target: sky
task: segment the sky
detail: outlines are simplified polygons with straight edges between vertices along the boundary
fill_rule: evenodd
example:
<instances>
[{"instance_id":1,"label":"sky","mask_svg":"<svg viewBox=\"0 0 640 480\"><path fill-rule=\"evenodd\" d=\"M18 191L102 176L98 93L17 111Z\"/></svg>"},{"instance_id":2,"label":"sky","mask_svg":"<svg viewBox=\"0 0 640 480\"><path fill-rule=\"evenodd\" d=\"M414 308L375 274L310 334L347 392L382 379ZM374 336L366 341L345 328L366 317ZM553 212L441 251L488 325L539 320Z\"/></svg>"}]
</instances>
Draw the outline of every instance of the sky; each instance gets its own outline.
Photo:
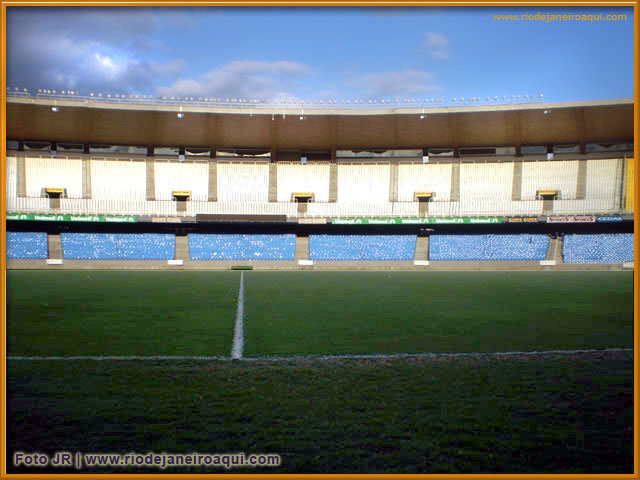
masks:
<instances>
[{"instance_id":1,"label":"sky","mask_svg":"<svg viewBox=\"0 0 640 480\"><path fill-rule=\"evenodd\" d=\"M38 88L76 91L83 95L98 93L259 99L348 100L442 99L447 104L454 98L539 95L552 102L633 98L633 7L356 7L232 7L169 7L165 8L99 7L7 7L7 12L7 85L37 93ZM626 15L626 20L525 20L498 20L496 15L553 15Z\"/></svg>"}]
</instances>

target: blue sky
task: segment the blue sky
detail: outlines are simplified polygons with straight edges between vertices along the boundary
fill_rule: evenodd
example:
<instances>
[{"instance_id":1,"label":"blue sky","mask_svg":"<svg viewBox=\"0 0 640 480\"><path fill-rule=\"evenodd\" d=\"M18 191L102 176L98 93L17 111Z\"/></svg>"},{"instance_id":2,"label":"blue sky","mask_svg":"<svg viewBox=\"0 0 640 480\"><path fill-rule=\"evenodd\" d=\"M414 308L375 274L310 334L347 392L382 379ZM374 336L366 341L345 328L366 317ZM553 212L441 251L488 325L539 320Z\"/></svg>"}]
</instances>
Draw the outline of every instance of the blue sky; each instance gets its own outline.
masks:
<instances>
[{"instance_id":1,"label":"blue sky","mask_svg":"<svg viewBox=\"0 0 640 480\"><path fill-rule=\"evenodd\" d=\"M540 7L300 8L135 8L7 7L7 85L36 91L41 88L99 93L233 98L325 100L419 98L443 98L447 104L455 97L543 94L548 101L578 101L633 97L633 7ZM494 15L540 14L626 14L626 21L496 21Z\"/></svg>"}]
</instances>

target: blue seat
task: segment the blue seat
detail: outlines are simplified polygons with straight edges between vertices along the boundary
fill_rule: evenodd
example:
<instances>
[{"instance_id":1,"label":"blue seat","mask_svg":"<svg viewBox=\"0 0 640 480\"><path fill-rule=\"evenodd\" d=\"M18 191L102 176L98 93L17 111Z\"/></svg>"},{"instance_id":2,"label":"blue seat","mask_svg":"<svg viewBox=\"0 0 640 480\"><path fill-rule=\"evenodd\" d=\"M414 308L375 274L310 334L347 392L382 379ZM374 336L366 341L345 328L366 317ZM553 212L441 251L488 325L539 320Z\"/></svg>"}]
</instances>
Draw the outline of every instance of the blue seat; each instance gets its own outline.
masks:
<instances>
[{"instance_id":1,"label":"blue seat","mask_svg":"<svg viewBox=\"0 0 640 480\"><path fill-rule=\"evenodd\" d=\"M634 259L634 235L630 233L628 234L569 234L564 236L563 241L563 259L565 263L574 264L613 263L632 262Z\"/></svg>"},{"instance_id":2,"label":"blue seat","mask_svg":"<svg viewBox=\"0 0 640 480\"><path fill-rule=\"evenodd\" d=\"M484 235L430 235L429 259L435 261L439 260L460 261L497 261L501 260L526 261L541 260L545 259L549 244L549 236L538 234L506 234L502 235L492 234Z\"/></svg>"},{"instance_id":3,"label":"blue seat","mask_svg":"<svg viewBox=\"0 0 640 480\"><path fill-rule=\"evenodd\" d=\"M165 260L174 259L175 253L175 234L115 234L93 233L61 233L61 239L64 258L69 259L98 260Z\"/></svg>"},{"instance_id":4,"label":"blue seat","mask_svg":"<svg viewBox=\"0 0 640 480\"><path fill-rule=\"evenodd\" d=\"M6 259L48 259L48 237L46 232L6 232Z\"/></svg>"},{"instance_id":5,"label":"blue seat","mask_svg":"<svg viewBox=\"0 0 640 480\"><path fill-rule=\"evenodd\" d=\"M316 260L414 260L417 235L326 235L310 235L309 239L310 259Z\"/></svg>"},{"instance_id":6,"label":"blue seat","mask_svg":"<svg viewBox=\"0 0 640 480\"><path fill-rule=\"evenodd\" d=\"M291 260L295 258L296 234L188 234L190 256L191 260Z\"/></svg>"}]
</instances>

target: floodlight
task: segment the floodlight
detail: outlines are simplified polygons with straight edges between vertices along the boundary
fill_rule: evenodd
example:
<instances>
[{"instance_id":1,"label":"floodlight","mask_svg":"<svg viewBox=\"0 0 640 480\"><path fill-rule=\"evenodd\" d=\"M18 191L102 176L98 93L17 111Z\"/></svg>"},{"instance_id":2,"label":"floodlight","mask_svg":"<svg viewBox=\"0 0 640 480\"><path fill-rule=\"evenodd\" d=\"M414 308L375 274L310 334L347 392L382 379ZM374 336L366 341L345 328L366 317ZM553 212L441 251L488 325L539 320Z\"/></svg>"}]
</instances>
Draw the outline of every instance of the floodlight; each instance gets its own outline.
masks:
<instances>
[{"instance_id":1,"label":"floodlight","mask_svg":"<svg viewBox=\"0 0 640 480\"><path fill-rule=\"evenodd\" d=\"M51 106L51 110L55 113L57 113L59 110L57 106L53 106L52 108Z\"/></svg>"},{"instance_id":2,"label":"floodlight","mask_svg":"<svg viewBox=\"0 0 640 480\"><path fill-rule=\"evenodd\" d=\"M39 87L38 92L38 93L42 93L40 92L42 91Z\"/></svg>"},{"instance_id":3,"label":"floodlight","mask_svg":"<svg viewBox=\"0 0 640 480\"><path fill-rule=\"evenodd\" d=\"M184 113L180 112L178 113L177 114L177 118L182 119L184 117Z\"/></svg>"}]
</instances>

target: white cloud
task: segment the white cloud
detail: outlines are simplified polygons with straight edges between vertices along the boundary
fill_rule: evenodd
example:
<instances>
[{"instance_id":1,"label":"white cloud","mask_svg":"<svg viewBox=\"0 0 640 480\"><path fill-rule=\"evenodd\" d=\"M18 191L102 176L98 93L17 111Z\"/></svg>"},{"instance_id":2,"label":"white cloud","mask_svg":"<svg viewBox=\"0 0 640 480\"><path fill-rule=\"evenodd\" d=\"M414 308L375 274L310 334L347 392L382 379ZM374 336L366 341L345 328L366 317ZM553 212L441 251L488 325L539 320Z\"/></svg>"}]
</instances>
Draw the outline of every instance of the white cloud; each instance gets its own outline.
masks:
<instances>
[{"instance_id":1,"label":"white cloud","mask_svg":"<svg viewBox=\"0 0 640 480\"><path fill-rule=\"evenodd\" d=\"M422 46L430 54L432 58L440 60L447 60L450 56L448 38L443 33L433 32L427 32L425 35L426 39Z\"/></svg>"},{"instance_id":2,"label":"white cloud","mask_svg":"<svg viewBox=\"0 0 640 480\"><path fill-rule=\"evenodd\" d=\"M433 83L434 76L428 72L413 70L400 71L393 71L365 74L351 80L350 85L354 87L370 96L379 97L401 95L417 95L442 89L443 88Z\"/></svg>"},{"instance_id":3,"label":"white cloud","mask_svg":"<svg viewBox=\"0 0 640 480\"><path fill-rule=\"evenodd\" d=\"M157 47L157 42L149 35L159 27L151 9L131 9L125 10L114 8L96 9L68 8L53 8L46 10L31 7L19 8L12 9L7 19L7 80L10 85L27 88L33 92L40 88L59 89L77 89L84 95L93 91L118 93L151 92L156 81L173 82L185 66L185 62L179 59L162 62L141 60L151 47Z\"/></svg>"},{"instance_id":4,"label":"white cloud","mask_svg":"<svg viewBox=\"0 0 640 480\"><path fill-rule=\"evenodd\" d=\"M304 64L282 60L272 62L252 60L244 60L232 62L211 70L197 79L180 78L169 87L160 87L156 89L156 95L199 96L210 96L228 98L242 98L275 99L294 98L292 92L297 81L311 72L310 67Z\"/></svg>"}]
</instances>

